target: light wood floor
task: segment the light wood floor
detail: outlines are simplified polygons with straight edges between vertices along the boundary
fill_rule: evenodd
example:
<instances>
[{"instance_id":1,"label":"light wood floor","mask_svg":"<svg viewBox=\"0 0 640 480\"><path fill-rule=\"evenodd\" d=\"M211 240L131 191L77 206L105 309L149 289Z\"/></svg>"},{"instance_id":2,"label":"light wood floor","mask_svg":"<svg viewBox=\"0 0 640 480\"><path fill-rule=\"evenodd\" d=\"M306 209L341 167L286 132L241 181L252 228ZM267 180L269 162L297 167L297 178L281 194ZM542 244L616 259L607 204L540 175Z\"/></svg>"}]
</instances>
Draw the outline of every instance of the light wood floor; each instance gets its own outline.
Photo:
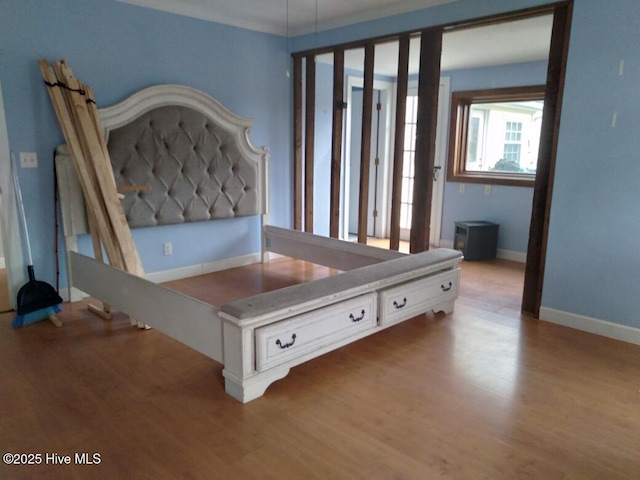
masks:
<instances>
[{"instance_id":1,"label":"light wood floor","mask_svg":"<svg viewBox=\"0 0 640 480\"><path fill-rule=\"evenodd\" d=\"M452 315L422 315L292 369L288 377L273 384L262 398L243 406L224 393L220 365L153 330L137 331L120 314L109 323L87 313L83 303L65 306L62 329L43 321L12 331L10 315L0 315L0 452L4 452L46 454L100 453L101 464L88 466L0 466L0 479L308 479L596 479L638 478L640 467L640 347L522 317L518 313L523 266L498 260L487 263L463 262L461 296ZM201 286L218 284L221 299L334 273L319 267L302 266L296 262L280 261L223 275L210 275L206 283L172 282L191 295L208 296Z\"/></svg>"}]
</instances>

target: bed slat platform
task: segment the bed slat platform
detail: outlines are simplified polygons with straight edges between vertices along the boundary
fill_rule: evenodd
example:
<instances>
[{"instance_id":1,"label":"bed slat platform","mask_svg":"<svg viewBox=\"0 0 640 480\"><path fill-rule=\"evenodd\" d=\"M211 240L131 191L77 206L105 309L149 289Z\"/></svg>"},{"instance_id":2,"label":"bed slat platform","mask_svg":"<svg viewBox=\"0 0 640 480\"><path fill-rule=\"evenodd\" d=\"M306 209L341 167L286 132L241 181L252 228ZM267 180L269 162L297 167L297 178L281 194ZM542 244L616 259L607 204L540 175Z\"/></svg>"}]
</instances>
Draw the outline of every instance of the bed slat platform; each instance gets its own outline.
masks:
<instances>
[{"instance_id":1,"label":"bed slat platform","mask_svg":"<svg viewBox=\"0 0 640 480\"><path fill-rule=\"evenodd\" d=\"M227 394L244 403L261 397L271 383L286 376L290 368L428 311L451 313L458 296L461 252L442 249L411 255L268 225L265 218L268 210L267 148L257 149L249 141L250 120L233 115L207 94L182 86L167 85L145 89L113 107L101 110L110 137L108 145L118 183L150 184L152 190L139 192L123 201L130 225L200 221L209 221L241 215L260 215L262 250L259 256L265 262L273 253L341 270L339 274L214 306L77 253L76 235L86 234L86 209L66 153L60 148L56 160L71 287L100 300L221 363Z\"/></svg>"}]
</instances>

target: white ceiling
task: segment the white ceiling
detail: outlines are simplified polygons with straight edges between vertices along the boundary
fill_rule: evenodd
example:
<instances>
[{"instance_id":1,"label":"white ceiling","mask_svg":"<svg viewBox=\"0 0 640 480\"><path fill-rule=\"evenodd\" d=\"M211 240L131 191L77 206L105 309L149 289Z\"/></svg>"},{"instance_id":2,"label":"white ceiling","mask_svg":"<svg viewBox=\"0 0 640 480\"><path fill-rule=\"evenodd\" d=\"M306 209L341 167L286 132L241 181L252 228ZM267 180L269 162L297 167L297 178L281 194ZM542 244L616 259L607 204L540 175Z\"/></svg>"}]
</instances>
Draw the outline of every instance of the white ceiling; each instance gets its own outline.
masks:
<instances>
[{"instance_id":1,"label":"white ceiling","mask_svg":"<svg viewBox=\"0 0 640 480\"><path fill-rule=\"evenodd\" d=\"M274 34L295 36L347 25L397 14L409 12L442 4L453 2L458 0L118 0L123 2L249 29Z\"/></svg>"},{"instance_id":2,"label":"white ceiling","mask_svg":"<svg viewBox=\"0 0 640 480\"><path fill-rule=\"evenodd\" d=\"M267 33L293 36L311 33L328 29L452 2L458 0L117 0L122 2ZM442 70L450 70L530 61L543 60L548 56L552 19L551 15L448 32L443 35ZM397 43L376 47L376 72L385 75L395 75L397 60ZM345 56L346 67L362 67L362 50L349 53ZM411 47L411 73L416 72L419 53L419 42L416 38ZM331 58L325 56L323 61L330 62Z\"/></svg>"},{"instance_id":3,"label":"white ceiling","mask_svg":"<svg viewBox=\"0 0 640 480\"><path fill-rule=\"evenodd\" d=\"M551 35L552 15L537 17L491 25L447 32L443 36L441 71L448 71L467 68L504 65L521 62L547 60ZM398 43L394 42L376 45L375 56L375 73L392 77L397 76L398 52ZM364 49L359 49L345 51L345 67L362 71L364 63ZM409 74L417 74L419 69L420 38L415 36L410 43ZM332 64L332 54L318 56L319 62Z\"/></svg>"}]
</instances>

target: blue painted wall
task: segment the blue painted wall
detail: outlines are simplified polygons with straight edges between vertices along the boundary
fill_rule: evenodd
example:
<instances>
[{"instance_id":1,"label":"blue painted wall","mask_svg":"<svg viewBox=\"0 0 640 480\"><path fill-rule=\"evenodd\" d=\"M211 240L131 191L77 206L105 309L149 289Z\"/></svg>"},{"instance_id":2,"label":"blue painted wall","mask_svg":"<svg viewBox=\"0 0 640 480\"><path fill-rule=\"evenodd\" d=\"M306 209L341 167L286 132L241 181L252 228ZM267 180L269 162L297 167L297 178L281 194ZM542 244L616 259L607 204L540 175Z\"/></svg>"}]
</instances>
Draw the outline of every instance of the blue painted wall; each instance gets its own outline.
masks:
<instances>
[{"instance_id":1,"label":"blue painted wall","mask_svg":"<svg viewBox=\"0 0 640 480\"><path fill-rule=\"evenodd\" d=\"M549 237L543 297L543 305L556 309L640 328L640 193L640 50L637 45L640 34L640 3L636 0L616 0L610 1L578 0L575 5L568 62ZM619 59L624 59L624 75L618 75ZM613 112L617 112L616 127L612 128Z\"/></svg>"},{"instance_id":2,"label":"blue painted wall","mask_svg":"<svg viewBox=\"0 0 640 480\"><path fill-rule=\"evenodd\" d=\"M257 146L268 145L271 156L270 175L272 191L271 204L271 223L290 227L292 171L290 164L291 106L291 81L286 75L289 59L284 38L133 6L111 0L92 1L78 0L3 0L0 18L0 78L2 82L10 146L13 152L34 151L38 153L39 169L19 169L35 264L39 278L54 283L54 223L52 150L64 141L37 65L39 59L55 60L66 59L79 79L93 87L99 106L108 106L147 86L163 83L181 83L203 90L218 100L234 113L256 119L251 141ZM146 272L153 272L259 251L258 219L253 217L187 225L134 230L134 237ZM173 242L173 256L163 256L163 242ZM87 238L80 242L84 250L91 251ZM62 267L61 285L66 286L66 276Z\"/></svg>"}]
</instances>

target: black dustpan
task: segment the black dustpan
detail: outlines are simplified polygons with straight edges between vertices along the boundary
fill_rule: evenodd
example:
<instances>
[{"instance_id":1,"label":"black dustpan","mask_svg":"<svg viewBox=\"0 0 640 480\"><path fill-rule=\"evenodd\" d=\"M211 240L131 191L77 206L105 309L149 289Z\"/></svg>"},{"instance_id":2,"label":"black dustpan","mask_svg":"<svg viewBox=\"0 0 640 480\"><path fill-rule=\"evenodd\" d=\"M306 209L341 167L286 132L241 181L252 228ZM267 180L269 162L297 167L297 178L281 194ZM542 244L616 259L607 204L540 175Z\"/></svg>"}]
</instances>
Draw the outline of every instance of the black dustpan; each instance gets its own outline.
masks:
<instances>
[{"instance_id":1,"label":"black dustpan","mask_svg":"<svg viewBox=\"0 0 640 480\"><path fill-rule=\"evenodd\" d=\"M13 179L18 209L26 245L27 261L27 268L29 281L24 285L20 289L17 296L17 314L12 324L13 327L16 328L48 318L53 318L52 316L61 311L60 304L64 301L52 286L45 282L36 280L35 277L30 244L22 198L18 181L15 162L12 154L12 161Z\"/></svg>"},{"instance_id":2,"label":"black dustpan","mask_svg":"<svg viewBox=\"0 0 640 480\"><path fill-rule=\"evenodd\" d=\"M26 284L21 287L17 295L17 315L25 315L40 310L55 306L63 302L63 300L52 286L45 282L36 280L33 265L27 265L29 280Z\"/></svg>"}]
</instances>

